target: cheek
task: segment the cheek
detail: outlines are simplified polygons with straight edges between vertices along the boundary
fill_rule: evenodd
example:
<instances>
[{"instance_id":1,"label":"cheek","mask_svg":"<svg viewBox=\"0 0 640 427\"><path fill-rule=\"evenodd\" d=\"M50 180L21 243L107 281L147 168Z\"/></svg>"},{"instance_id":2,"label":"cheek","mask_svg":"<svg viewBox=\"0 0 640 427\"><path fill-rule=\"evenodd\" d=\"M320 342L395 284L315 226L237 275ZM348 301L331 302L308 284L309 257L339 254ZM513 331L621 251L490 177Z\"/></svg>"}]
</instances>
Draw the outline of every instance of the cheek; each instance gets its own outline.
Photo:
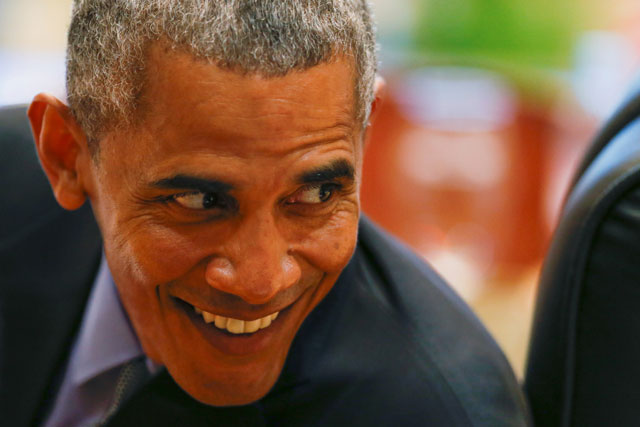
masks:
<instances>
[{"instance_id":1,"label":"cheek","mask_svg":"<svg viewBox=\"0 0 640 427\"><path fill-rule=\"evenodd\" d=\"M356 246L358 223L358 214L345 213L335 215L322 226L309 234L304 240L301 251L307 260L317 268L329 274L338 273L344 268L350 259Z\"/></svg>"},{"instance_id":2,"label":"cheek","mask_svg":"<svg viewBox=\"0 0 640 427\"><path fill-rule=\"evenodd\" d=\"M115 249L120 252L127 269L136 280L157 284L163 284L180 278L197 265L207 256L207 240L203 233L184 233L161 226L138 226L128 233L120 233L120 238L111 240L117 242Z\"/></svg>"},{"instance_id":3,"label":"cheek","mask_svg":"<svg viewBox=\"0 0 640 427\"><path fill-rule=\"evenodd\" d=\"M123 230L117 235L121 238L109 238L105 235L105 252L125 308L131 319L137 334L146 353L156 362L164 363L162 355L167 353L174 345L167 335L165 327L166 314L158 296L157 288L181 277L196 265L203 255L197 252L198 243L186 235L170 230L147 226L128 233Z\"/></svg>"}]
</instances>

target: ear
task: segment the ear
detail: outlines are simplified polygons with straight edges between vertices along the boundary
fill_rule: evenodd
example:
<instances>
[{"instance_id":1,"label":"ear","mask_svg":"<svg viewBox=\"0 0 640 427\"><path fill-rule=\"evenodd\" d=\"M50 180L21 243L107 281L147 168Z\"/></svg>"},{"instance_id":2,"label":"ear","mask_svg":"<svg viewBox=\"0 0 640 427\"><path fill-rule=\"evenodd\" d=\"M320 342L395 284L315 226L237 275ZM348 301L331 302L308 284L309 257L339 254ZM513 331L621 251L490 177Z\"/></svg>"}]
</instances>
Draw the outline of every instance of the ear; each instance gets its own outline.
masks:
<instances>
[{"instance_id":1,"label":"ear","mask_svg":"<svg viewBox=\"0 0 640 427\"><path fill-rule=\"evenodd\" d=\"M68 106L52 95L40 93L34 98L28 110L28 115L35 141L37 153L44 171L48 178L57 202L65 209L72 210L80 208L86 199L86 194L81 172L89 159L86 141L84 134L72 115Z\"/></svg>"},{"instance_id":2,"label":"ear","mask_svg":"<svg viewBox=\"0 0 640 427\"><path fill-rule=\"evenodd\" d=\"M366 126L364 137L365 149L368 144L370 137L371 131L371 126L377 117L381 106L386 96L386 91L387 89L385 80L379 75L376 75L374 86L374 94L375 96L371 106L368 122Z\"/></svg>"}]
</instances>

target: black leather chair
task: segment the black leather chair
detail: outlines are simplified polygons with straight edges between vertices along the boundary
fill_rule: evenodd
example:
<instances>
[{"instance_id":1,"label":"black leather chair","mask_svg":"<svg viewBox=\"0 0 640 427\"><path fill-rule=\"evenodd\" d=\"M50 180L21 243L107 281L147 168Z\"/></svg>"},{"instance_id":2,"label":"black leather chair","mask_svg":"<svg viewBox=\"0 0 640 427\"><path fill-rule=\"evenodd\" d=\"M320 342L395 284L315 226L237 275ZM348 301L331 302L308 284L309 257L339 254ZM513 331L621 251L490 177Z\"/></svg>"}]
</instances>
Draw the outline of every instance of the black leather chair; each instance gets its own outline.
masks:
<instances>
[{"instance_id":1,"label":"black leather chair","mask_svg":"<svg viewBox=\"0 0 640 427\"><path fill-rule=\"evenodd\" d=\"M636 90L606 125L593 142L580 167L567 198L542 271L526 370L525 389L530 401L534 419L537 426L640 426L640 90Z\"/></svg>"}]
</instances>

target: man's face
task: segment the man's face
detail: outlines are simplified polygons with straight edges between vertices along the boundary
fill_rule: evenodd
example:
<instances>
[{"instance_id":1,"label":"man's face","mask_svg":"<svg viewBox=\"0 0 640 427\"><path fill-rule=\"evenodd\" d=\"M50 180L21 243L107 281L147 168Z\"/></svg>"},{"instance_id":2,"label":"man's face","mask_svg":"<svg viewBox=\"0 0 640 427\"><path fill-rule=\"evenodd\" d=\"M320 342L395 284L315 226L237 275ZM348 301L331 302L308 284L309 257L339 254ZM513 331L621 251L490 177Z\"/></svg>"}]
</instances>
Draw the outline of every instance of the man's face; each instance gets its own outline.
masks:
<instances>
[{"instance_id":1,"label":"man's face","mask_svg":"<svg viewBox=\"0 0 640 427\"><path fill-rule=\"evenodd\" d=\"M165 366L176 381L196 399L211 405L236 405L254 401L265 395L278 378L292 341L303 320L330 290L355 249L359 208L358 190L362 156L361 127L354 114L352 65L344 59L273 79L241 74L196 61L184 53L166 51L156 45L150 54L142 113L134 130L114 131L101 141L101 151L88 191L103 234L106 256L124 305L147 355Z\"/></svg>"}]
</instances>

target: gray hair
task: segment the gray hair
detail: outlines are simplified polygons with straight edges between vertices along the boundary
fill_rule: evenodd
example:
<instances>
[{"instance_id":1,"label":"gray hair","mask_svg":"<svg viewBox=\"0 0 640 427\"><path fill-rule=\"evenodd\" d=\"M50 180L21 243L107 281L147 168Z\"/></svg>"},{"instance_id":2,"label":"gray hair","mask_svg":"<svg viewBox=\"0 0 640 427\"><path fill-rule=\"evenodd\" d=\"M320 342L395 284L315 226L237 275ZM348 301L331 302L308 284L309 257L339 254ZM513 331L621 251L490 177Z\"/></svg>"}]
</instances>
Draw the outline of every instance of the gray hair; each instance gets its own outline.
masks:
<instances>
[{"instance_id":1,"label":"gray hair","mask_svg":"<svg viewBox=\"0 0 640 427\"><path fill-rule=\"evenodd\" d=\"M374 28L370 8L366 0L75 0L68 37L67 62L67 94L72 113L92 144L115 126L129 125L144 86L144 72L147 49L153 41L166 40L176 49L184 49L197 59L209 61L219 66L245 73L255 73L268 77L284 76L293 70L304 70L342 55L353 59L355 78L354 94L357 119L366 125L374 95L374 84L377 65Z\"/></svg>"}]
</instances>

